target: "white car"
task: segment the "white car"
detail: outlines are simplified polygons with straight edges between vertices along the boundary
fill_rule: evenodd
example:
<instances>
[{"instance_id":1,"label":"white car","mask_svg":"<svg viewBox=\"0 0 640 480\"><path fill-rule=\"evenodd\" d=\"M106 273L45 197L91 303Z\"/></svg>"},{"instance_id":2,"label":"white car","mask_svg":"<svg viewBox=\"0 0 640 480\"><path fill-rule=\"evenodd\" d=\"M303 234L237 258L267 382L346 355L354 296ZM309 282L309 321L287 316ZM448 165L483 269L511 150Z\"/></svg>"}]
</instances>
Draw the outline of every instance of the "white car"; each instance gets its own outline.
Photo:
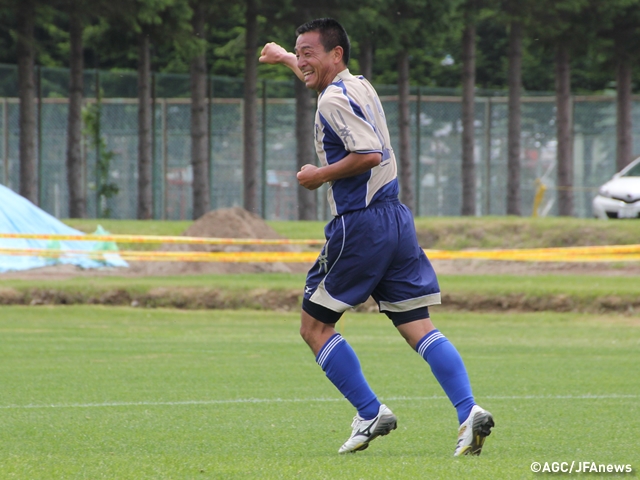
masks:
<instances>
[{"instance_id":1,"label":"white car","mask_svg":"<svg viewBox=\"0 0 640 480\"><path fill-rule=\"evenodd\" d=\"M619 172L614 175L612 179L600 187L598 194L592 201L592 206L593 214L596 218L605 219L640 218L640 156Z\"/></svg>"}]
</instances>

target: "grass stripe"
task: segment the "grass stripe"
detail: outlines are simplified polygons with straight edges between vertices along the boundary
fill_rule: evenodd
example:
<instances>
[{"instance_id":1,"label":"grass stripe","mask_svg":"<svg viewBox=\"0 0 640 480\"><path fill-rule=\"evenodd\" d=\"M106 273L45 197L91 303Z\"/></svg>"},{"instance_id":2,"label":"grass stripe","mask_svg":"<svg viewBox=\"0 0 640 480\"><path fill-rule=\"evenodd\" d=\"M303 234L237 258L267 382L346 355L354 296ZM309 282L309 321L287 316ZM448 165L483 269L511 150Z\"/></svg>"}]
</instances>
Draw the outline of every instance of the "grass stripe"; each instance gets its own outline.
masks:
<instances>
[{"instance_id":1,"label":"grass stripe","mask_svg":"<svg viewBox=\"0 0 640 480\"><path fill-rule=\"evenodd\" d=\"M92 408L115 407L148 406L179 406L202 405L237 404L259 404L282 403L308 403L341 402L345 400L341 398L293 398L289 399L277 398L267 399L251 398L243 399L197 400L175 401L165 401L120 402L57 404L2 405L0 409L36 409L59 408ZM558 395L488 396L482 397L489 400L567 400L633 399L640 398L640 395L626 394L609 394L601 395L586 394L582 395ZM447 396L439 395L434 396L412 397L395 397L381 398L382 401L389 402L441 400L446 400Z\"/></svg>"}]
</instances>

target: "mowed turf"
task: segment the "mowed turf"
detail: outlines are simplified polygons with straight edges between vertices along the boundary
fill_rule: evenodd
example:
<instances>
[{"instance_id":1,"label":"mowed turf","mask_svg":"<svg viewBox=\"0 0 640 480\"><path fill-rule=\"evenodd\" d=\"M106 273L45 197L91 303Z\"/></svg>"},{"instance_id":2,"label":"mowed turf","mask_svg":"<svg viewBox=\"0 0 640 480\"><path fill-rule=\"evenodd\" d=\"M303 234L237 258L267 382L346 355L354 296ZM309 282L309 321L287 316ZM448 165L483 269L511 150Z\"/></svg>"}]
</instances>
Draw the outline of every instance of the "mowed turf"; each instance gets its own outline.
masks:
<instances>
[{"instance_id":1,"label":"mowed turf","mask_svg":"<svg viewBox=\"0 0 640 480\"><path fill-rule=\"evenodd\" d=\"M406 345L383 315L348 313L338 326L359 355L372 388L398 414L398 430L373 442L367 451L340 457L336 450L349 435L353 409L331 386L298 335L298 314L256 311L185 311L77 306L73 307L1 307L0 322L0 478L51 479L301 478L305 479L532 478L531 462L566 461L629 464L640 470L638 439L640 426L640 319L636 316L587 316L575 314L497 314L441 313L433 309L434 323L458 346L468 368L477 402L493 412L497 424L480 457L452 458L457 432L456 415L422 359Z\"/></svg>"}]
</instances>

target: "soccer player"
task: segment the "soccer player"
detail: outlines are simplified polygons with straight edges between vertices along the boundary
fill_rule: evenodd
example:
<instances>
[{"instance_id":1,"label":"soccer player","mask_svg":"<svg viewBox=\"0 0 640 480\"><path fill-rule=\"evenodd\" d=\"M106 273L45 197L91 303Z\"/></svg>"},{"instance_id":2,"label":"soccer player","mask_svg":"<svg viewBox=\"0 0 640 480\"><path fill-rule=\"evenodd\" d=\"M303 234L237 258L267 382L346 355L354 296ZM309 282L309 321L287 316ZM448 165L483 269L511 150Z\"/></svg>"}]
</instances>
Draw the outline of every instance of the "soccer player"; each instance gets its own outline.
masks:
<instances>
[{"instance_id":1,"label":"soccer player","mask_svg":"<svg viewBox=\"0 0 640 480\"><path fill-rule=\"evenodd\" d=\"M350 44L346 31L336 20L325 18L313 20L297 28L295 54L274 43L265 44L260 59L263 63L287 65L308 88L318 91L318 103L315 121L315 145L322 166L304 165L296 176L302 187L313 190L329 182L328 199L334 218L325 227L326 242L316 262L307 275L303 298L300 333L328 378L356 409L351 435L338 451L344 453L365 450L373 439L389 433L396 428L397 420L390 408L380 402L364 378L359 361L353 349L335 329L335 325L346 310L365 301L371 296L409 344L428 362L434 375L455 407L460 425L454 455L480 454L484 442L494 424L492 414L475 404L466 369L458 352L445 336L436 329L430 320L428 306L440 303L440 290L434 270L418 243L412 214L398 199L397 168L384 113L376 91L366 79L352 75L347 68L350 52Z\"/></svg>"}]
</instances>

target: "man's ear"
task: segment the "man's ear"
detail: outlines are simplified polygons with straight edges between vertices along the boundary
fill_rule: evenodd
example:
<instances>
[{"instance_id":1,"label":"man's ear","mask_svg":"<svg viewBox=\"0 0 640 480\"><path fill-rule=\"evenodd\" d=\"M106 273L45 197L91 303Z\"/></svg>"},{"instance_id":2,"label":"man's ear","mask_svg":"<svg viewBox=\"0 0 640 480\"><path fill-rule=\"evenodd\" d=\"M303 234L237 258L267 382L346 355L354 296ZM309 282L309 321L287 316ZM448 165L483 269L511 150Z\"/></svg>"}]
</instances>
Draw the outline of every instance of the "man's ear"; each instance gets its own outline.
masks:
<instances>
[{"instance_id":1,"label":"man's ear","mask_svg":"<svg viewBox=\"0 0 640 480\"><path fill-rule=\"evenodd\" d=\"M344 52L342 47L338 45L339 46L334 47L334 57L335 63L340 63L338 62L342 61Z\"/></svg>"}]
</instances>

